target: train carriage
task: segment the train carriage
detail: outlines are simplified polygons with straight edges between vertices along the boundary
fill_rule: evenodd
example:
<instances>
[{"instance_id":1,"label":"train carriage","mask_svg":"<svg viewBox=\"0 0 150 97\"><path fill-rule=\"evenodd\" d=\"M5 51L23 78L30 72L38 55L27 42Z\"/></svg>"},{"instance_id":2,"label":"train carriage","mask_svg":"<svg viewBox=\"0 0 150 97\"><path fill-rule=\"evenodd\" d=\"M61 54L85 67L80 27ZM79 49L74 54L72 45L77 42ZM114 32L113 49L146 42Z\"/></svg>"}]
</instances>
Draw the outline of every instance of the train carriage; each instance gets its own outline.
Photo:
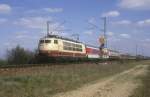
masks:
<instances>
[{"instance_id":1,"label":"train carriage","mask_svg":"<svg viewBox=\"0 0 150 97\"><path fill-rule=\"evenodd\" d=\"M120 52L113 50L109 50L109 58L113 59L117 59L120 58Z\"/></svg>"},{"instance_id":2,"label":"train carriage","mask_svg":"<svg viewBox=\"0 0 150 97\"><path fill-rule=\"evenodd\" d=\"M88 58L100 58L100 51L98 47L97 47L86 45L86 53Z\"/></svg>"}]
</instances>

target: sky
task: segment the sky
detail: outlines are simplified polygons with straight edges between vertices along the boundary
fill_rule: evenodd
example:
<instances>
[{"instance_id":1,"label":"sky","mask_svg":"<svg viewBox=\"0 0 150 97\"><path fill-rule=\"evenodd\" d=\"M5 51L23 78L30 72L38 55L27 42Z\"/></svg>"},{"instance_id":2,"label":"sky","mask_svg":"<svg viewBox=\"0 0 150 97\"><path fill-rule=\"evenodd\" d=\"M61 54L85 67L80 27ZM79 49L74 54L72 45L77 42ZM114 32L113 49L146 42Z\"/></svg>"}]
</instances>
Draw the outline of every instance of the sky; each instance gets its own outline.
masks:
<instances>
[{"instance_id":1,"label":"sky","mask_svg":"<svg viewBox=\"0 0 150 97\"><path fill-rule=\"evenodd\" d=\"M99 46L98 38L103 34L103 21L102 17L107 17L107 44L108 48L119 51L125 53L135 54L136 44L138 48L138 54L142 54L148 56L150 56L150 9L150 0L0 0L0 45L1 43L0 50L0 58L4 58L6 55L6 51L18 45L26 49L33 50L37 49L39 39L46 35L46 22L50 20L50 31L54 34L76 39L76 37L71 34L79 34L80 41L84 43L89 44L96 46Z\"/></svg>"}]
</instances>

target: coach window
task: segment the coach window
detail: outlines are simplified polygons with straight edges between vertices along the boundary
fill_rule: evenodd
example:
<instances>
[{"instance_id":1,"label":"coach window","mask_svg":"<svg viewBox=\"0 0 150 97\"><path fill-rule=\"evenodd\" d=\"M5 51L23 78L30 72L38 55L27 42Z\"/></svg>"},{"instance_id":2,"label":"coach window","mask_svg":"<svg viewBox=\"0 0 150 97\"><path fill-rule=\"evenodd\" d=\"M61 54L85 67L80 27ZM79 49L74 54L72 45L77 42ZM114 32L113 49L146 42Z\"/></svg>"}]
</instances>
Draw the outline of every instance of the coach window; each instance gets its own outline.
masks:
<instances>
[{"instance_id":1,"label":"coach window","mask_svg":"<svg viewBox=\"0 0 150 97\"><path fill-rule=\"evenodd\" d=\"M76 51L76 48L73 48L73 51Z\"/></svg>"},{"instance_id":2,"label":"coach window","mask_svg":"<svg viewBox=\"0 0 150 97\"><path fill-rule=\"evenodd\" d=\"M58 44L58 40L54 40L54 44Z\"/></svg>"},{"instance_id":3,"label":"coach window","mask_svg":"<svg viewBox=\"0 0 150 97\"><path fill-rule=\"evenodd\" d=\"M78 50L81 51L83 50L79 48Z\"/></svg>"}]
</instances>

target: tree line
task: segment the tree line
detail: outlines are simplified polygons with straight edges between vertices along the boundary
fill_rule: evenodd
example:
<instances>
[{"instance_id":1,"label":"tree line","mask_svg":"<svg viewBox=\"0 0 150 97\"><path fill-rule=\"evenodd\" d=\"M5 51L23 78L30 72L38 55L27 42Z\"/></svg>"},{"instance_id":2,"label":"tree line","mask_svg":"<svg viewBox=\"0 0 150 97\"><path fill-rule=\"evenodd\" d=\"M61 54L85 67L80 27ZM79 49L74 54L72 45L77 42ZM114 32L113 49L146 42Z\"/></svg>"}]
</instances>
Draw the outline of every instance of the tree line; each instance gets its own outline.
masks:
<instances>
[{"instance_id":1,"label":"tree line","mask_svg":"<svg viewBox=\"0 0 150 97\"><path fill-rule=\"evenodd\" d=\"M22 47L21 48L18 44L15 48L10 49L6 51L6 58L4 59L0 59L0 65L15 64L27 64L38 63L36 62L37 58L36 60L37 57L36 57L38 54L37 50L33 51L27 50Z\"/></svg>"}]
</instances>

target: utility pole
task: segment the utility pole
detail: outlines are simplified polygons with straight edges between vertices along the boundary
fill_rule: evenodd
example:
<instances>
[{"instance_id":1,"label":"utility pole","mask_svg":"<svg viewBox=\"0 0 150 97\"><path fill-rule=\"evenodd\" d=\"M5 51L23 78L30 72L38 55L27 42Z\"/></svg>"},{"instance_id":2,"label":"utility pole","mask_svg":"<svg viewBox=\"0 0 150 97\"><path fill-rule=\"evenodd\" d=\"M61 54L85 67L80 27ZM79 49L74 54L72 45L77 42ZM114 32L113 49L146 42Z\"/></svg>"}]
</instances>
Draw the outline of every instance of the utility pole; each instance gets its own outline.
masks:
<instances>
[{"instance_id":1,"label":"utility pole","mask_svg":"<svg viewBox=\"0 0 150 97\"><path fill-rule=\"evenodd\" d=\"M138 49L138 45L136 43L136 59L137 57Z\"/></svg>"},{"instance_id":2,"label":"utility pole","mask_svg":"<svg viewBox=\"0 0 150 97\"><path fill-rule=\"evenodd\" d=\"M104 28L103 29L105 41L105 46L107 49L107 34L106 36L107 28L107 18L105 17L102 18L104 22Z\"/></svg>"},{"instance_id":3,"label":"utility pole","mask_svg":"<svg viewBox=\"0 0 150 97\"><path fill-rule=\"evenodd\" d=\"M49 34L49 25L50 21L47 21L47 37Z\"/></svg>"},{"instance_id":4,"label":"utility pole","mask_svg":"<svg viewBox=\"0 0 150 97\"><path fill-rule=\"evenodd\" d=\"M73 34L70 36L76 36L78 41L79 41L79 34Z\"/></svg>"}]
</instances>

